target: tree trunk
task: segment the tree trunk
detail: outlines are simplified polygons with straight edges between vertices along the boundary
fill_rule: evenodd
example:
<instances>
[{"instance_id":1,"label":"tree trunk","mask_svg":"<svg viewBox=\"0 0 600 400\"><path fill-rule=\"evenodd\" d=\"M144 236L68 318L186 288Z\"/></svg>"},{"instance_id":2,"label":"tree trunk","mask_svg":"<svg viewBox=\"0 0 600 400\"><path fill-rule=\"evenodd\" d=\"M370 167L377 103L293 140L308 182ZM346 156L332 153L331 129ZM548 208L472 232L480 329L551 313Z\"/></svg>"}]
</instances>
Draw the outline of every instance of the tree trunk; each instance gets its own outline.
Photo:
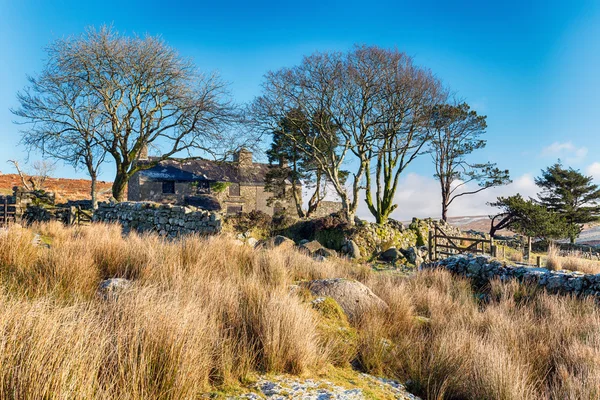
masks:
<instances>
[{"instance_id":1,"label":"tree trunk","mask_svg":"<svg viewBox=\"0 0 600 400\"><path fill-rule=\"evenodd\" d=\"M96 210L98 206L97 195L96 184L97 186L97 177L95 173L91 173L90 175L91 181L90 193L91 197L92 207L93 210Z\"/></svg>"},{"instance_id":2,"label":"tree trunk","mask_svg":"<svg viewBox=\"0 0 600 400\"><path fill-rule=\"evenodd\" d=\"M444 222L447 222L447 208L446 204L443 203L442 206L442 212L441 217Z\"/></svg>"},{"instance_id":3,"label":"tree trunk","mask_svg":"<svg viewBox=\"0 0 600 400\"><path fill-rule=\"evenodd\" d=\"M125 200L126 195L125 192L125 188L127 187L128 179L129 178L128 173L118 172L113 183L112 190L112 194L114 198L117 202L121 202Z\"/></svg>"},{"instance_id":4,"label":"tree trunk","mask_svg":"<svg viewBox=\"0 0 600 400\"><path fill-rule=\"evenodd\" d=\"M350 225L354 225L354 220L355 212L352 208L352 206L349 200L348 199L347 195L341 195L342 209L343 215L344 217Z\"/></svg>"}]
</instances>

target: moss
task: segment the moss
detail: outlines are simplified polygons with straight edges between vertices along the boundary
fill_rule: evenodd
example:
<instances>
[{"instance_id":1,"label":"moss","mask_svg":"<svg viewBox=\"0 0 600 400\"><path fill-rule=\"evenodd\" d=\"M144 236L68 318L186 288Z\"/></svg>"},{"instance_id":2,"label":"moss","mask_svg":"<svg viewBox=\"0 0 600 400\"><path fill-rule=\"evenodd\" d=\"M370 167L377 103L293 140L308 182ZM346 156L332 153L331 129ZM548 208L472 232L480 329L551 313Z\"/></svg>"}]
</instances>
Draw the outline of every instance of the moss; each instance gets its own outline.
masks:
<instances>
[{"instance_id":1,"label":"moss","mask_svg":"<svg viewBox=\"0 0 600 400\"><path fill-rule=\"evenodd\" d=\"M396 398L393 392L382 385L372 377L372 379L366 378L350 368L339 368L329 367L321 374L327 381L332 383L335 385L349 389L360 389L363 393L366 399L377 399L390 400Z\"/></svg>"},{"instance_id":2,"label":"moss","mask_svg":"<svg viewBox=\"0 0 600 400\"><path fill-rule=\"evenodd\" d=\"M312 302L312 305L319 315L319 320L317 328L324 340L326 346L330 352L330 359L334 365L345 367L349 366L351 361L356 357L358 349L358 344L359 340L357 331L350 326L347 316L339 305L333 298L325 297Z\"/></svg>"},{"instance_id":3,"label":"moss","mask_svg":"<svg viewBox=\"0 0 600 400\"><path fill-rule=\"evenodd\" d=\"M210 184L210 188L213 193L221 193L225 191L231 184L230 182L214 182Z\"/></svg>"},{"instance_id":4,"label":"moss","mask_svg":"<svg viewBox=\"0 0 600 400\"><path fill-rule=\"evenodd\" d=\"M327 248L339 251L345 243L346 237L346 231L339 229L329 229L320 231L315 233L315 239L322 245Z\"/></svg>"},{"instance_id":5,"label":"moss","mask_svg":"<svg viewBox=\"0 0 600 400\"><path fill-rule=\"evenodd\" d=\"M318 311L320 315L324 318L329 321L345 327L349 326L348 320L346 315L341 307L332 297L326 297L321 300L312 302L313 308Z\"/></svg>"}]
</instances>

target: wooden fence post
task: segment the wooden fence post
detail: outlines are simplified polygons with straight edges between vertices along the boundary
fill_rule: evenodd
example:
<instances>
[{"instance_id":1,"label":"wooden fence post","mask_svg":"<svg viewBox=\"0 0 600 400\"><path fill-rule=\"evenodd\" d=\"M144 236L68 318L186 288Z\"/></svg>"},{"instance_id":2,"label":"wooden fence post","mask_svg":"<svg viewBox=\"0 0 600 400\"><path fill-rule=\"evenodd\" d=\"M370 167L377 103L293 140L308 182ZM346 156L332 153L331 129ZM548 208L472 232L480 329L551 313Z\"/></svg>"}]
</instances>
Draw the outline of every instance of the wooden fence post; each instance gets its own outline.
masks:
<instances>
[{"instance_id":1,"label":"wooden fence post","mask_svg":"<svg viewBox=\"0 0 600 400\"><path fill-rule=\"evenodd\" d=\"M429 260L431 263L433 260L433 233L431 229L429 231L428 244L430 245L428 246Z\"/></svg>"},{"instance_id":2,"label":"wooden fence post","mask_svg":"<svg viewBox=\"0 0 600 400\"><path fill-rule=\"evenodd\" d=\"M536 263L537 267L541 267L541 256L537 256L537 258Z\"/></svg>"},{"instance_id":3,"label":"wooden fence post","mask_svg":"<svg viewBox=\"0 0 600 400\"><path fill-rule=\"evenodd\" d=\"M5 228L8 224L8 198L6 197L4 198L4 202L3 209L4 207L3 216L3 226L5 226Z\"/></svg>"}]
</instances>

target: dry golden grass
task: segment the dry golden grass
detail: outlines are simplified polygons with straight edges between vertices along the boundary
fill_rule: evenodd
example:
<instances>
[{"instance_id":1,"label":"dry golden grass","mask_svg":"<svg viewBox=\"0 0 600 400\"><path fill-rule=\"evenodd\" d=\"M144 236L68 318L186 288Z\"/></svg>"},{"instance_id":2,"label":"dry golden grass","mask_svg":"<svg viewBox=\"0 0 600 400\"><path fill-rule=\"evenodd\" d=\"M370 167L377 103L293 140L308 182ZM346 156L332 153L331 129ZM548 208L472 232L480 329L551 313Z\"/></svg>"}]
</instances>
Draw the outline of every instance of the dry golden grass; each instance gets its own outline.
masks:
<instances>
[{"instance_id":1,"label":"dry golden grass","mask_svg":"<svg viewBox=\"0 0 600 400\"><path fill-rule=\"evenodd\" d=\"M588 274L596 274L600 273L600 262L586 259L575 253L567 256L561 256L559 250L556 246L549 246L546 262L546 267L551 270L562 270L560 269L582 272Z\"/></svg>"},{"instance_id":2,"label":"dry golden grass","mask_svg":"<svg viewBox=\"0 0 600 400\"><path fill-rule=\"evenodd\" d=\"M0 238L0 398L139 399L193 399L205 392L239 386L258 373L284 373L312 375L331 370L331 364L349 369L350 362L364 371L410 381L412 390L428 399L492 399L598 398L600 394L600 311L592 300L553 296L516 283L492 283L487 303L477 300L468 282L440 271L420 273L410 279L378 272L343 261L317 262L294 250L255 250L224 237L203 238L189 237L170 242L153 235L121 235L119 227L107 225L77 228L48 224L32 227L47 239L51 248L32 245L32 230L14 228ZM347 336L336 336L331 320L325 328L323 316L313 309L306 293L290 294L289 286L296 281L331 277L344 277L361 280L388 303L389 309L367 313L347 328ZM127 277L134 281L132 288L114 299L104 300L95 294L98 283L108 277Z\"/></svg>"}]
</instances>

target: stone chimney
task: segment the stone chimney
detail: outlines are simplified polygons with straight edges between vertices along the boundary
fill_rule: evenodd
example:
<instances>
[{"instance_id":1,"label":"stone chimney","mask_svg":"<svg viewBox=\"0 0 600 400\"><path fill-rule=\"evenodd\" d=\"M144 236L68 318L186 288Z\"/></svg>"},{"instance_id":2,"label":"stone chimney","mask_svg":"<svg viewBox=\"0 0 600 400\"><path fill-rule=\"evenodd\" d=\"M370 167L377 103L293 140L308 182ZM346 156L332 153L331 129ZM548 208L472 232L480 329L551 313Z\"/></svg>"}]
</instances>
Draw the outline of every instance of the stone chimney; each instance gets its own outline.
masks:
<instances>
[{"instance_id":1,"label":"stone chimney","mask_svg":"<svg viewBox=\"0 0 600 400\"><path fill-rule=\"evenodd\" d=\"M245 148L241 148L238 152L234 154L234 158L233 159L235 163L236 163L242 168L250 167L253 163L253 153Z\"/></svg>"}]
</instances>

